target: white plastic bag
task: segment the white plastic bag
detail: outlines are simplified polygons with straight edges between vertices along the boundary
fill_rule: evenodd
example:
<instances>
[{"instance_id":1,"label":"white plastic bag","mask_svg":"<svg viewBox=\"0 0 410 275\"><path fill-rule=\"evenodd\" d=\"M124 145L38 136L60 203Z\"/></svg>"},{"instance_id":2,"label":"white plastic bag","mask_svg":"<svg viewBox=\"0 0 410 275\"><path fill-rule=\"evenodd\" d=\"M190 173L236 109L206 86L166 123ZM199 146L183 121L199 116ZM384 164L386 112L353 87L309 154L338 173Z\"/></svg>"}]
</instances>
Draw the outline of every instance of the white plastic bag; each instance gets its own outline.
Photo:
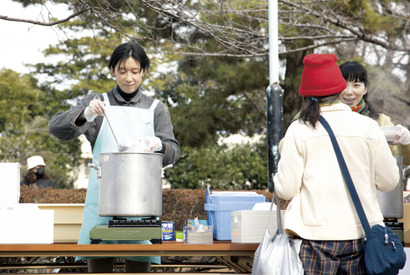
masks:
<instances>
[{"instance_id":1,"label":"white plastic bag","mask_svg":"<svg viewBox=\"0 0 410 275\"><path fill-rule=\"evenodd\" d=\"M252 275L303 275L304 271L302 262L299 256L302 239L294 239L288 236L283 230L280 213L279 202L277 201L277 225L277 230L273 237L271 235L268 228L266 228L263 238L259 246L255 252L253 262ZM272 206L269 211L272 212ZM269 219L267 223L269 225Z\"/></svg>"},{"instance_id":2,"label":"white plastic bag","mask_svg":"<svg viewBox=\"0 0 410 275\"><path fill-rule=\"evenodd\" d=\"M292 239L284 232L278 234L278 230L272 238L267 228L260 244L255 253L254 258L252 271L252 275L303 275L303 266L299 255L302 239Z\"/></svg>"}]
</instances>

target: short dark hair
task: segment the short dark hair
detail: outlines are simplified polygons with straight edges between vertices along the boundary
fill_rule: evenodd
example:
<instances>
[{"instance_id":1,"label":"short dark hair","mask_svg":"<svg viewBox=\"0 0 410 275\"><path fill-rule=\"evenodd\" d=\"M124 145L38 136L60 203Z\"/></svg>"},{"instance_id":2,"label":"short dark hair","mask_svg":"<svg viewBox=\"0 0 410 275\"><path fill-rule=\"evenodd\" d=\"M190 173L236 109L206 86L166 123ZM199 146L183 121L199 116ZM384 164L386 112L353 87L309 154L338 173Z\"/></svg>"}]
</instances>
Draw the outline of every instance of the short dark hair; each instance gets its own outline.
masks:
<instances>
[{"instance_id":1,"label":"short dark hair","mask_svg":"<svg viewBox=\"0 0 410 275\"><path fill-rule=\"evenodd\" d=\"M369 84L368 82L368 78L366 69L360 64L358 62L352 61L347 61L339 66L340 69L342 73L343 77L346 81L359 82L363 82L366 88L367 88Z\"/></svg>"},{"instance_id":2,"label":"short dark hair","mask_svg":"<svg viewBox=\"0 0 410 275\"><path fill-rule=\"evenodd\" d=\"M141 67L141 71L146 71L148 70L150 65L150 61L144 49L138 43L134 42L128 42L118 46L114 51L111 56L108 67L111 69L115 70L116 65L131 57L139 61Z\"/></svg>"}]
</instances>

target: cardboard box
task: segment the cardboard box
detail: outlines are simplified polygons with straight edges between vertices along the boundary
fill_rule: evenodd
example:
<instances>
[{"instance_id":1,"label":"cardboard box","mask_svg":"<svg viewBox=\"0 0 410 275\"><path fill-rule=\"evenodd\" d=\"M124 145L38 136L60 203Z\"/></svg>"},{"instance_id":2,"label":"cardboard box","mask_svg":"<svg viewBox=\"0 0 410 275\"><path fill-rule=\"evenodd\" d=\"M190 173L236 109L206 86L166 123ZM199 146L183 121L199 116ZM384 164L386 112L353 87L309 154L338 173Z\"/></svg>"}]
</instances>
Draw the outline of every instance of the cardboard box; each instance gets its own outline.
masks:
<instances>
[{"instance_id":1,"label":"cardboard box","mask_svg":"<svg viewBox=\"0 0 410 275\"><path fill-rule=\"evenodd\" d=\"M229 191L214 192L211 194L208 188L205 207L208 217L208 225L213 226L213 236L215 240L231 240L231 212L238 210L251 210L256 203L266 202L266 197L255 192L247 192L237 191L233 192Z\"/></svg>"},{"instance_id":2,"label":"cardboard box","mask_svg":"<svg viewBox=\"0 0 410 275\"><path fill-rule=\"evenodd\" d=\"M0 217L1 221L0 226L0 244L49 244L53 243L54 227L53 228L54 220L54 210L41 210L34 204L0 204Z\"/></svg>"},{"instance_id":3,"label":"cardboard box","mask_svg":"<svg viewBox=\"0 0 410 275\"><path fill-rule=\"evenodd\" d=\"M54 237L53 239L54 243L77 243L82 224L84 204L45 204L37 204L38 208L42 210L54 210Z\"/></svg>"},{"instance_id":4,"label":"cardboard box","mask_svg":"<svg viewBox=\"0 0 410 275\"><path fill-rule=\"evenodd\" d=\"M231 212L231 235L232 243L260 243L267 227L268 217L269 213L271 215L269 223L269 228L272 234L277 230L277 226L276 209L271 212L268 210L240 210ZM282 220L283 224L285 210L281 210Z\"/></svg>"},{"instance_id":5,"label":"cardboard box","mask_svg":"<svg viewBox=\"0 0 410 275\"><path fill-rule=\"evenodd\" d=\"M410 203L405 203L404 202L403 207L404 212L403 219L398 219L398 222L402 222L403 224L404 236L404 240L405 246L410 246Z\"/></svg>"}]
</instances>

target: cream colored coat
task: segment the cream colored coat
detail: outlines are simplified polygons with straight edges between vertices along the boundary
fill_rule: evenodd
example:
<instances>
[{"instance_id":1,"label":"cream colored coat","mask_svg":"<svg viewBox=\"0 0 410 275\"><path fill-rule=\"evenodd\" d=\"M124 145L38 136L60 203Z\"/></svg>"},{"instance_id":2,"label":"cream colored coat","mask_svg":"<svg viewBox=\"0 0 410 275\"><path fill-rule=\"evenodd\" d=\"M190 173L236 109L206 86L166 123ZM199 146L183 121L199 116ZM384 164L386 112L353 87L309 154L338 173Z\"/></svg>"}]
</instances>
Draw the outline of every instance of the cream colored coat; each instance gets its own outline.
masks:
<instances>
[{"instance_id":1,"label":"cream colored coat","mask_svg":"<svg viewBox=\"0 0 410 275\"><path fill-rule=\"evenodd\" d=\"M328 134L321 124L317 124L316 129L307 126L298 120L290 125L283 140L283 146L277 172L274 178L275 190L282 199L291 200L287 208L285 216L285 228L288 233L298 235L303 238L313 240L349 240L363 238L364 233L342 175ZM376 188L382 191L390 191L395 188L399 180L399 171L385 138L377 123L372 119L354 112L345 104L340 103L334 105L321 107L321 112L334 131L370 224L383 224L383 218L376 196Z\"/></svg>"}]
</instances>

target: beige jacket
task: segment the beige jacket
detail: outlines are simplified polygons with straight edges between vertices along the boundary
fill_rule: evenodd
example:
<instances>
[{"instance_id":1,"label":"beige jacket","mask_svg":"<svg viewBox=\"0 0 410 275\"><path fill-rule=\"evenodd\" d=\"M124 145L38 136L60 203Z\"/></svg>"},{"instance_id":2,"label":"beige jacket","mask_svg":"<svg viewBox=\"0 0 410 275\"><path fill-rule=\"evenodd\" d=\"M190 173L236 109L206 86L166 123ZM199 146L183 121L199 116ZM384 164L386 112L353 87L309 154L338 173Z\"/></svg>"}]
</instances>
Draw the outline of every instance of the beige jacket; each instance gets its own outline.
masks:
<instances>
[{"instance_id":1,"label":"beige jacket","mask_svg":"<svg viewBox=\"0 0 410 275\"><path fill-rule=\"evenodd\" d=\"M284 224L288 233L293 233L306 239L315 240L345 240L358 239L364 237L364 233L342 175L329 137L325 129L318 123L315 130L299 121L295 121L289 127L283 140L283 146L277 172L274 178L275 190L282 199L291 200L286 211ZM399 171L385 138L377 123L372 119L354 112L346 105L341 103L333 105L321 107L322 114L331 126L336 136L368 219L371 225L378 224L383 225L383 218L376 195L376 188L382 191L390 191L395 188L399 180Z\"/></svg>"},{"instance_id":2,"label":"beige jacket","mask_svg":"<svg viewBox=\"0 0 410 275\"><path fill-rule=\"evenodd\" d=\"M403 160L403 167L410 165L410 144L404 145L405 144L401 144L399 145L389 145L393 155L396 156L401 156ZM394 126L393 122L391 121L390 117L382 113L381 113L376 121L380 127L387 126ZM279 143L279 151L281 152L283 144L283 139L281 139Z\"/></svg>"}]
</instances>

